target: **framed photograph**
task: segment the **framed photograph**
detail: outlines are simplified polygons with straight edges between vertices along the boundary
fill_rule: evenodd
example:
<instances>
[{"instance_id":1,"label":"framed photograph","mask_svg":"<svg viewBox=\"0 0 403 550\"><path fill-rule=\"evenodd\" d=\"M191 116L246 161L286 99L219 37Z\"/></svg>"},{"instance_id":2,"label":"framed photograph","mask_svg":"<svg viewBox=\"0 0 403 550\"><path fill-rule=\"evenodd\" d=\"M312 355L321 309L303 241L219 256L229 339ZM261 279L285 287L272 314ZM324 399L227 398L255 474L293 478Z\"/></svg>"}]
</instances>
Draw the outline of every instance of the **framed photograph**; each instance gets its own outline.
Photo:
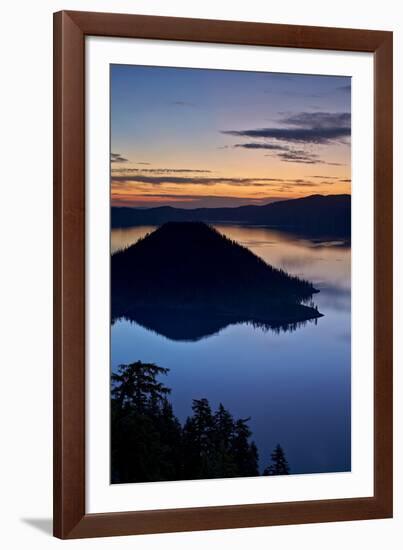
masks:
<instances>
[{"instance_id":1,"label":"framed photograph","mask_svg":"<svg viewBox=\"0 0 403 550\"><path fill-rule=\"evenodd\" d=\"M58 12L54 18L54 533L59 539L382 518L392 516L392 36L391 32L80 12Z\"/></svg>"}]
</instances>

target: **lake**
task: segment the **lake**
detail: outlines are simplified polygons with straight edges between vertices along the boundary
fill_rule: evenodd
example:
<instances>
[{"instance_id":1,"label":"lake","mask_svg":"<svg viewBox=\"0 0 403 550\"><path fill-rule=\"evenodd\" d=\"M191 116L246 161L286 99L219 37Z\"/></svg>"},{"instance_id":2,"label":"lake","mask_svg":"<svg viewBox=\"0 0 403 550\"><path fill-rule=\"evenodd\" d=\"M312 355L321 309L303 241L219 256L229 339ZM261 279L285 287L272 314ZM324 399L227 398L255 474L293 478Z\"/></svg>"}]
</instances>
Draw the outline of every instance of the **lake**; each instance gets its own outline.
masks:
<instances>
[{"instance_id":1,"label":"lake","mask_svg":"<svg viewBox=\"0 0 403 550\"><path fill-rule=\"evenodd\" d=\"M273 331L242 323L228 326L217 333L195 341L183 341L171 340L133 322L120 319L113 324L111 331L111 367L136 361L151 362L171 370L163 382L173 390L170 397L176 415L183 423L191 412L192 399L207 398L215 411L220 402L237 418L250 418L249 425L259 451L261 471L269 462L271 452L278 442L284 449L293 474L349 471L351 464L350 424L351 420L350 318L350 245L332 238L312 238L262 227L213 224L217 230L246 247L269 264L311 281L320 292L314 296L314 301L323 317L306 323L291 331ZM141 226L124 229L113 229L111 235L111 249L113 253L134 243L141 237L154 230L154 226Z\"/></svg>"}]
</instances>

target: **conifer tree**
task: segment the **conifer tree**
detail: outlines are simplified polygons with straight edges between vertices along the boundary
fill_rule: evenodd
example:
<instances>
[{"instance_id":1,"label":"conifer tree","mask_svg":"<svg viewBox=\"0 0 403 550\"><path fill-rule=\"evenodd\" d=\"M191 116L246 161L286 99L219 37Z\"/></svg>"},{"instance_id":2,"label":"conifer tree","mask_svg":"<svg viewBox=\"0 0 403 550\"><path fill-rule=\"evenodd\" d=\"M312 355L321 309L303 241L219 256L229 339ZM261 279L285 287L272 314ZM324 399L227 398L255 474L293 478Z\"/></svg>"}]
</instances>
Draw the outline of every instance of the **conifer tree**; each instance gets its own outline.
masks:
<instances>
[{"instance_id":1,"label":"conifer tree","mask_svg":"<svg viewBox=\"0 0 403 550\"><path fill-rule=\"evenodd\" d=\"M112 374L111 407L111 456L112 460L111 479L116 483L173 479L180 479L182 470L182 462L180 452L181 428L166 397L171 390L158 380L156 376L169 373L167 369L138 361L127 365L121 365L116 373Z\"/></svg>"},{"instance_id":2,"label":"conifer tree","mask_svg":"<svg viewBox=\"0 0 403 550\"><path fill-rule=\"evenodd\" d=\"M251 419L247 418L248 419L238 419L235 423L234 435L232 441L232 450L237 470L237 476L255 476L259 475L258 466L258 452L255 443L249 444L249 437L252 435L247 423Z\"/></svg>"},{"instance_id":3,"label":"conifer tree","mask_svg":"<svg viewBox=\"0 0 403 550\"><path fill-rule=\"evenodd\" d=\"M213 442L215 450L215 469L216 467L215 477L232 477L236 475L237 470L232 450L232 442L234 435L235 424L232 416L229 411L228 412L220 402L218 409L214 415L214 440Z\"/></svg>"},{"instance_id":4,"label":"conifer tree","mask_svg":"<svg viewBox=\"0 0 403 550\"><path fill-rule=\"evenodd\" d=\"M192 412L182 428L167 397L171 390L157 378L167 374L169 370L150 363L137 362L121 365L112 376L111 401L111 479L113 483L122 483L190 479L202 479L226 477L254 476L259 475L258 466L258 451L254 442L250 443L251 431L248 425L249 419L234 419L230 412L220 403L214 414L207 398L193 400Z\"/></svg>"},{"instance_id":5,"label":"conifer tree","mask_svg":"<svg viewBox=\"0 0 403 550\"><path fill-rule=\"evenodd\" d=\"M285 452L279 443L275 448L271 454L271 464L267 466L263 472L263 475L267 476L268 475L286 475L290 474L290 470L288 462L285 456Z\"/></svg>"},{"instance_id":6,"label":"conifer tree","mask_svg":"<svg viewBox=\"0 0 403 550\"><path fill-rule=\"evenodd\" d=\"M212 458L214 453L212 446L214 423L213 416L210 405L207 399L203 398L198 400L193 400L192 408L193 414L186 421L183 431L185 471L185 475L187 479L197 479L210 477L213 470Z\"/></svg>"}]
</instances>

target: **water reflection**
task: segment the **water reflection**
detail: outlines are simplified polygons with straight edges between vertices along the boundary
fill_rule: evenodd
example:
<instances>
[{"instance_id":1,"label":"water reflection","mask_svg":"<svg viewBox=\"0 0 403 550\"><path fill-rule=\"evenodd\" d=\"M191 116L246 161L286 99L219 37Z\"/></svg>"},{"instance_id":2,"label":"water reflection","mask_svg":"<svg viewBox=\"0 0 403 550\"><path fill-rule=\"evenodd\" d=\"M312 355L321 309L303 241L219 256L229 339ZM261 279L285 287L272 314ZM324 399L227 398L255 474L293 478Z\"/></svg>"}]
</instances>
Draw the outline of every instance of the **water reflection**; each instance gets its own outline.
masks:
<instances>
[{"instance_id":1,"label":"water reflection","mask_svg":"<svg viewBox=\"0 0 403 550\"><path fill-rule=\"evenodd\" d=\"M141 238L148 233L150 233L156 229L156 226L136 226L138 227L122 228L118 228L112 229L111 234L111 253L113 254L118 251L126 248L130 246L136 242Z\"/></svg>"},{"instance_id":2,"label":"water reflection","mask_svg":"<svg viewBox=\"0 0 403 550\"><path fill-rule=\"evenodd\" d=\"M229 326L242 324L249 325L254 328L267 332L271 331L277 334L284 332L294 332L308 323L312 323L317 324L318 318L303 321L283 323L274 323L245 319L233 320L235 319L211 314L205 311L175 311L163 309L137 309L131 315L126 315L112 319L112 326L116 323L129 322L138 325L159 335L174 341L195 342L219 333Z\"/></svg>"}]
</instances>

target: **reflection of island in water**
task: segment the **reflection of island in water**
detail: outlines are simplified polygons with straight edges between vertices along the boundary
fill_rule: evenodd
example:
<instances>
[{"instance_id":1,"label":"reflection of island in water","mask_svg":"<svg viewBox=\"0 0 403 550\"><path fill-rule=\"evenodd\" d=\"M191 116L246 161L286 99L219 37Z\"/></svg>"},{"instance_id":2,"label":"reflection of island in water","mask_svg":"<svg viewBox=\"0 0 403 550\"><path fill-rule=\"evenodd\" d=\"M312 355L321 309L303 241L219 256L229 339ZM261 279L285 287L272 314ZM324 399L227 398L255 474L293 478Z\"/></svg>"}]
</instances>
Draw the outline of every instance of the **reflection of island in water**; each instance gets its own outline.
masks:
<instances>
[{"instance_id":1,"label":"reflection of island in water","mask_svg":"<svg viewBox=\"0 0 403 550\"><path fill-rule=\"evenodd\" d=\"M197 340L214 333L231 324L249 322L266 329L280 330L291 330L302 323L322 316L313 304L306 305L317 291L310 282L297 278L269 265L246 248L227 238L211 227L201 222L172 222L165 224L130 247L112 256L112 319L126 318L173 340Z\"/></svg>"}]
</instances>

